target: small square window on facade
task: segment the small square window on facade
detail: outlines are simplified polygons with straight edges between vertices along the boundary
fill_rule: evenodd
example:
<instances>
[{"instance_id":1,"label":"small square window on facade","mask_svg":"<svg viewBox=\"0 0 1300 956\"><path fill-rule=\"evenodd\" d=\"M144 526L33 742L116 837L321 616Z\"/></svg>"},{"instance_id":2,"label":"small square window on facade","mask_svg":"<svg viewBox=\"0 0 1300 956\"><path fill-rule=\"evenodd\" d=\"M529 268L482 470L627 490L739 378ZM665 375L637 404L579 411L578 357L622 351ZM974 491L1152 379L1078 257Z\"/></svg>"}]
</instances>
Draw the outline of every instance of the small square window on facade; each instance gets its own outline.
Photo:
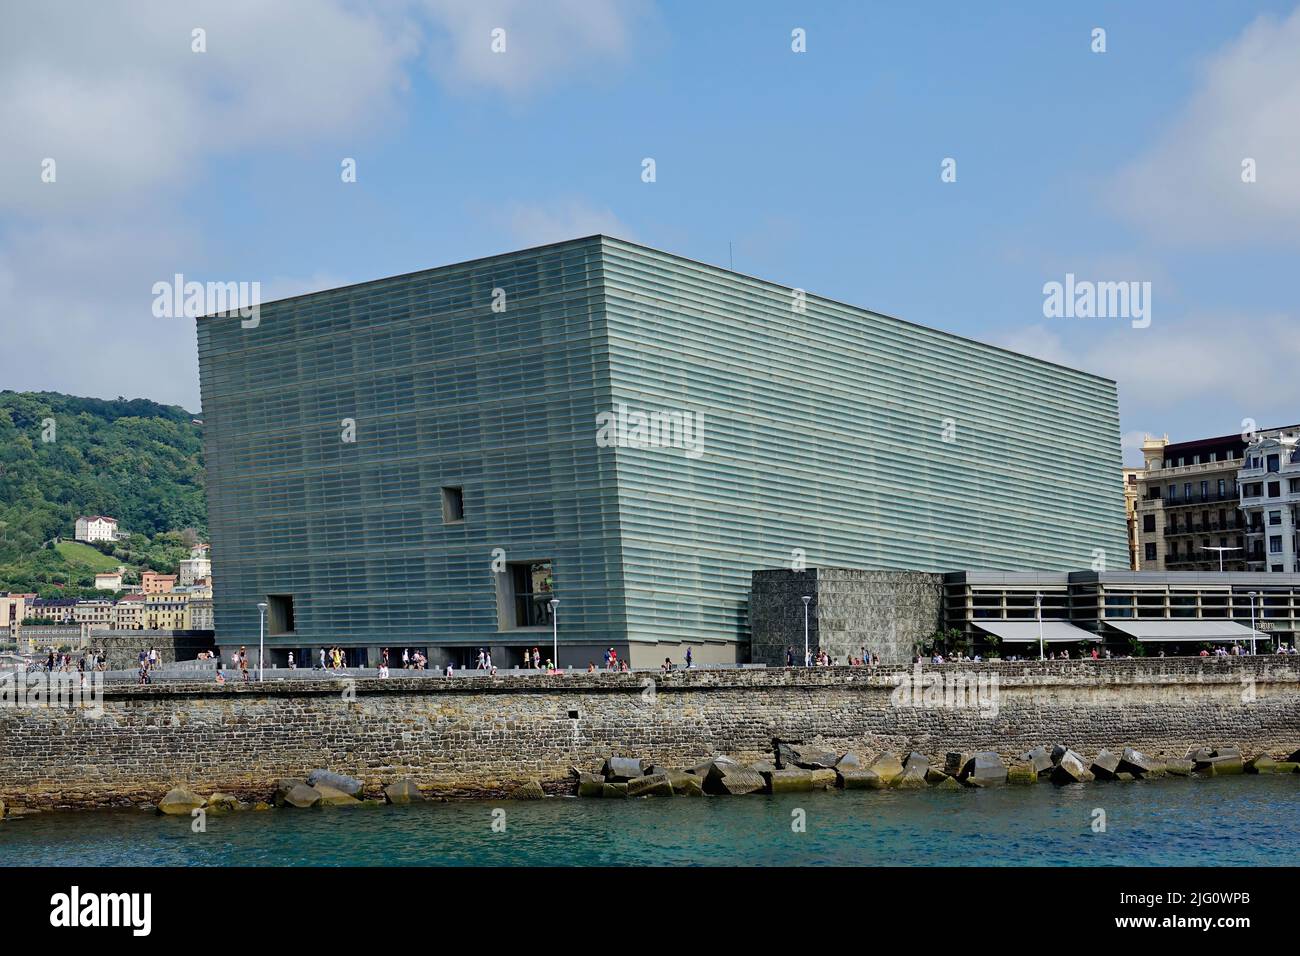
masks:
<instances>
[{"instance_id":1,"label":"small square window on facade","mask_svg":"<svg viewBox=\"0 0 1300 956\"><path fill-rule=\"evenodd\" d=\"M464 510L463 489L459 487L442 487L442 506L444 523L455 523L464 521Z\"/></svg>"}]
</instances>

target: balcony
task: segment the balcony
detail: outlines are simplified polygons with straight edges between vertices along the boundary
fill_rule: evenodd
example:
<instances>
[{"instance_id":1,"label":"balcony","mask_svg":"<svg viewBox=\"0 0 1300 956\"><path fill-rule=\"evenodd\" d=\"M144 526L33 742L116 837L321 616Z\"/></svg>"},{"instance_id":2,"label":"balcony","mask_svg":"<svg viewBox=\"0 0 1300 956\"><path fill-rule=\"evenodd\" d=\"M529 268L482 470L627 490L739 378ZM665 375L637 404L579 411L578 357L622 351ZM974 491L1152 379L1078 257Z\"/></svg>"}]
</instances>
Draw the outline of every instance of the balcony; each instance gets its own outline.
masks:
<instances>
[{"instance_id":1,"label":"balcony","mask_svg":"<svg viewBox=\"0 0 1300 956\"><path fill-rule=\"evenodd\" d=\"M1212 522L1208 524L1183 525L1179 526L1167 525L1164 530L1165 537L1183 535L1243 531L1246 527L1243 522L1229 521L1224 523Z\"/></svg>"},{"instance_id":2,"label":"balcony","mask_svg":"<svg viewBox=\"0 0 1300 956\"><path fill-rule=\"evenodd\" d=\"M1164 500L1167 507L1218 502L1238 501L1236 492L1225 491L1221 493L1214 491L1201 496L1198 491L1189 496L1166 497Z\"/></svg>"}]
</instances>

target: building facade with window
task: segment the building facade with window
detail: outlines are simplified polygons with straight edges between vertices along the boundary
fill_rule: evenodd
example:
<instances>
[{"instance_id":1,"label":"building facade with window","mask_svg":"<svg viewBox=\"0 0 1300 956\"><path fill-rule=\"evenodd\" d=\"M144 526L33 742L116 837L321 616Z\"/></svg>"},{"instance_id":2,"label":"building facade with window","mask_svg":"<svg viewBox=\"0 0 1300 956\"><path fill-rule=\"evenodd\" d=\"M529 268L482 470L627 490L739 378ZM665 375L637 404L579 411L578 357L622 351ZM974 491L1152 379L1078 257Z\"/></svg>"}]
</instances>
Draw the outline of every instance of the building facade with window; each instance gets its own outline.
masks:
<instances>
[{"instance_id":1,"label":"building facade with window","mask_svg":"<svg viewBox=\"0 0 1300 956\"><path fill-rule=\"evenodd\" d=\"M118 538L118 523L113 517L97 516L80 516L75 521L75 540L86 542L113 541Z\"/></svg>"},{"instance_id":2,"label":"building facade with window","mask_svg":"<svg viewBox=\"0 0 1300 956\"><path fill-rule=\"evenodd\" d=\"M1248 445L1239 475L1240 507L1246 527L1246 559L1251 570L1275 573L1300 573L1300 425L1259 433L1257 440Z\"/></svg>"},{"instance_id":3,"label":"building facade with window","mask_svg":"<svg viewBox=\"0 0 1300 956\"><path fill-rule=\"evenodd\" d=\"M1171 444L1167 438L1147 437L1143 444L1144 466L1137 474L1134 521L1137 569L1157 571L1219 571L1221 553L1223 571L1247 570L1245 524L1238 510L1237 474L1242 464L1246 443L1240 434Z\"/></svg>"},{"instance_id":4,"label":"building facade with window","mask_svg":"<svg viewBox=\"0 0 1300 956\"><path fill-rule=\"evenodd\" d=\"M264 304L256 321L219 315L198 322L211 544L223 568L213 587L217 641L224 646L256 642L263 602L273 660L343 644L353 662L374 661L378 648L423 650L433 664L473 662L479 647L489 647L497 665L516 665L534 645L548 658L555 626L562 665L583 668L610 647L639 667L680 660L689 646L697 663L745 661L749 631L747 603L752 569L814 565L938 571L947 567L1068 569L1126 553L1116 390L1109 380L632 243L596 236Z\"/></svg>"},{"instance_id":5,"label":"building facade with window","mask_svg":"<svg viewBox=\"0 0 1300 956\"><path fill-rule=\"evenodd\" d=\"M1019 572L951 572L943 577L945 626L962 631L981 653L1038 657L1040 635L1049 655L1066 647L1074 657L1094 646L1121 655L1193 655L1222 646L1253 647L1259 653L1270 653L1279 645L1295 646L1300 633L1300 574L1275 575L1241 572L1085 572L1059 573Z\"/></svg>"}]
</instances>

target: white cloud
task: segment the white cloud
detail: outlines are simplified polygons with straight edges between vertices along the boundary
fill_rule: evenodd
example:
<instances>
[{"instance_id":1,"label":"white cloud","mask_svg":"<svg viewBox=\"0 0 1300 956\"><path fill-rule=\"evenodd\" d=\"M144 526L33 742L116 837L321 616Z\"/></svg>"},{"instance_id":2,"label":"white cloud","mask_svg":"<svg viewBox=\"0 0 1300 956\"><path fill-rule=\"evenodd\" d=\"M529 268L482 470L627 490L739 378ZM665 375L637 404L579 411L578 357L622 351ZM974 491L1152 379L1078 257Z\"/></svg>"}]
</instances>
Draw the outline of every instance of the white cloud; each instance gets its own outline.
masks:
<instances>
[{"instance_id":1,"label":"white cloud","mask_svg":"<svg viewBox=\"0 0 1300 956\"><path fill-rule=\"evenodd\" d=\"M1268 14L1258 18L1236 39L1206 64L1198 88L1183 111L1152 148L1120 173L1111 196L1119 212L1143 229L1164 240L1182 243L1209 243L1272 239L1296 240L1300 235L1300 20L1299 8L1282 21ZM1242 161L1249 158L1256 162L1257 182L1242 182Z\"/></svg>"},{"instance_id":2,"label":"white cloud","mask_svg":"<svg viewBox=\"0 0 1300 956\"><path fill-rule=\"evenodd\" d=\"M355 13L347 4L281 0L273 4L231 0L218 5L191 7L170 3L19 5L8 9L0 43L0 125L8 141L0 156L0 206L43 215L71 211L84 216L89 204L131 206L138 191L159 197L159 188L184 184L198 176L203 165L249 149L265 150L371 124L391 112L406 81L405 63L416 51L416 35L404 30L405 19ZM56 161L57 182L41 182L41 162L48 157ZM206 53L191 51L191 31L206 29Z\"/></svg>"},{"instance_id":3,"label":"white cloud","mask_svg":"<svg viewBox=\"0 0 1300 956\"><path fill-rule=\"evenodd\" d=\"M557 77L576 71L592 72L616 64L625 57L637 30L647 19L645 7L609 0L475 0L422 0L422 5L440 25L432 37L429 59L431 68L445 85L459 89L484 87L518 95L552 84ZM504 30L504 51L493 52L494 30Z\"/></svg>"},{"instance_id":4,"label":"white cloud","mask_svg":"<svg viewBox=\"0 0 1300 956\"><path fill-rule=\"evenodd\" d=\"M0 249L0 315L5 317L6 348L0 349L0 378L8 389L56 389L87 395L145 397L198 409L194 322L183 319L159 319L152 316L152 282L167 278L196 256L202 242L194 229L143 216L131 221L103 222L83 220L13 231Z\"/></svg>"},{"instance_id":5,"label":"white cloud","mask_svg":"<svg viewBox=\"0 0 1300 956\"><path fill-rule=\"evenodd\" d=\"M1154 434L1168 432L1177 440L1235 432L1244 417L1272 424L1291 424L1300 418L1300 337L1295 332L1300 316L1282 313L1248 314L1194 312L1178 317L1156 317L1148 329L1135 329L1122 320L1064 320L1027 326L1003 336L997 344L1061 364L1106 376L1117 381L1123 422L1130 427L1139 423Z\"/></svg>"},{"instance_id":6,"label":"white cloud","mask_svg":"<svg viewBox=\"0 0 1300 956\"><path fill-rule=\"evenodd\" d=\"M520 96L596 64L607 66L626 56L641 16L609 0L459 3L436 0L385 0L368 6L345 0L228 0L180 4L167 0L134 0L130 3L19 4L6 7L0 32L0 207L0 323L10 347L0 351L0 378L8 388L55 388L91 395L143 394L198 410L198 387L193 322L153 318L151 285L178 272L198 281L261 280L263 302L343 283L324 273L305 278L213 275L205 226L182 204L186 192L221 171L221 163L378 131L400 115L413 70L427 67L445 83ZM538 242L596 231L629 232L611 213L574 202L512 208L506 228L524 241ZM508 28L508 53L496 56L488 50L491 26ZM206 52L191 51L193 29L206 30ZM41 182L42 161L56 161L56 182Z\"/></svg>"}]
</instances>

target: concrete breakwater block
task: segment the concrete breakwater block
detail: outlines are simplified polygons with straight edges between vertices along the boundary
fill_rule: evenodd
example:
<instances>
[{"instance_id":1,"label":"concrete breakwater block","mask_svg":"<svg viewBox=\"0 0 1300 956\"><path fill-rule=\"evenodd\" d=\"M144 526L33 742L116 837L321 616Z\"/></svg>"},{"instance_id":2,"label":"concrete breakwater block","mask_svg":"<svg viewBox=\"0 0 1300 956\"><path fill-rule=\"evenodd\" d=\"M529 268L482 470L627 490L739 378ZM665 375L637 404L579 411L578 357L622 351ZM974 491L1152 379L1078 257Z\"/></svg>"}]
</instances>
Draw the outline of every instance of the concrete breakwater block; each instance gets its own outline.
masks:
<instances>
[{"instance_id":1,"label":"concrete breakwater block","mask_svg":"<svg viewBox=\"0 0 1300 956\"><path fill-rule=\"evenodd\" d=\"M610 782L627 782L635 778L643 776L645 772L645 762L638 758L608 757L605 762L603 773L604 778Z\"/></svg>"},{"instance_id":2,"label":"concrete breakwater block","mask_svg":"<svg viewBox=\"0 0 1300 956\"><path fill-rule=\"evenodd\" d=\"M628 797L673 796L673 789L667 772L650 774L628 781Z\"/></svg>"},{"instance_id":3,"label":"concrete breakwater block","mask_svg":"<svg viewBox=\"0 0 1300 956\"><path fill-rule=\"evenodd\" d=\"M1006 783L1008 774L1006 766L997 753L990 751L976 753L965 767L961 781L969 786L984 787L995 786Z\"/></svg>"},{"instance_id":4,"label":"concrete breakwater block","mask_svg":"<svg viewBox=\"0 0 1300 956\"><path fill-rule=\"evenodd\" d=\"M835 788L837 783L838 775L836 770L827 768L821 768L810 771L814 790L826 790Z\"/></svg>"},{"instance_id":5,"label":"concrete breakwater block","mask_svg":"<svg viewBox=\"0 0 1300 956\"><path fill-rule=\"evenodd\" d=\"M1106 749L1102 749L1093 760L1089 768L1095 777L1100 780L1112 780L1119 770L1120 758Z\"/></svg>"},{"instance_id":6,"label":"concrete breakwater block","mask_svg":"<svg viewBox=\"0 0 1300 956\"><path fill-rule=\"evenodd\" d=\"M390 804L403 805L422 801L424 798L417 785L409 778L401 778L384 788L384 798Z\"/></svg>"},{"instance_id":7,"label":"concrete breakwater block","mask_svg":"<svg viewBox=\"0 0 1300 956\"><path fill-rule=\"evenodd\" d=\"M284 794L282 800L276 805L303 809L315 807L321 803L321 792L309 786L305 782L293 786L288 792Z\"/></svg>"},{"instance_id":8,"label":"concrete breakwater block","mask_svg":"<svg viewBox=\"0 0 1300 956\"><path fill-rule=\"evenodd\" d=\"M865 769L865 765L860 755L850 750L842 756L835 766L837 771L854 770L858 770Z\"/></svg>"},{"instance_id":9,"label":"concrete breakwater block","mask_svg":"<svg viewBox=\"0 0 1300 956\"><path fill-rule=\"evenodd\" d=\"M353 797L357 797L363 788L363 783L360 779L322 769L310 771L305 781L308 785L314 787L327 786Z\"/></svg>"},{"instance_id":10,"label":"concrete breakwater block","mask_svg":"<svg viewBox=\"0 0 1300 956\"><path fill-rule=\"evenodd\" d=\"M1063 752L1054 767L1050 778L1052 783L1060 785L1082 782L1088 782L1094 780L1094 776L1087 767L1081 755L1067 748Z\"/></svg>"},{"instance_id":11,"label":"concrete breakwater block","mask_svg":"<svg viewBox=\"0 0 1300 956\"><path fill-rule=\"evenodd\" d=\"M1186 759L1193 761L1197 773L1209 776L1242 774L1245 769L1243 757L1239 749L1234 747L1226 747L1216 748L1201 747L1188 750Z\"/></svg>"},{"instance_id":12,"label":"concrete breakwater block","mask_svg":"<svg viewBox=\"0 0 1300 956\"><path fill-rule=\"evenodd\" d=\"M891 786L905 771L902 763L897 756L891 753L886 753L878 756L873 760L868 769L878 778L881 788Z\"/></svg>"},{"instance_id":13,"label":"concrete breakwater block","mask_svg":"<svg viewBox=\"0 0 1300 956\"><path fill-rule=\"evenodd\" d=\"M905 760L903 773L895 779L894 786L901 789L921 789L927 787L927 774L930 768L930 764L928 758L914 751L910 753Z\"/></svg>"},{"instance_id":14,"label":"concrete breakwater block","mask_svg":"<svg viewBox=\"0 0 1300 956\"><path fill-rule=\"evenodd\" d=\"M811 792L813 788L813 782L812 771L803 769L778 769L762 775L766 781L768 793Z\"/></svg>"},{"instance_id":15,"label":"concrete breakwater block","mask_svg":"<svg viewBox=\"0 0 1300 956\"><path fill-rule=\"evenodd\" d=\"M1165 772L1163 763L1131 747L1126 746L1123 750L1117 771L1131 774L1139 778L1162 776Z\"/></svg>"},{"instance_id":16,"label":"concrete breakwater block","mask_svg":"<svg viewBox=\"0 0 1300 956\"><path fill-rule=\"evenodd\" d=\"M277 781L271 802L276 806L281 807L285 805L285 797L296 787L301 785L305 787L306 783L305 778L282 778Z\"/></svg>"},{"instance_id":17,"label":"concrete breakwater block","mask_svg":"<svg viewBox=\"0 0 1300 956\"><path fill-rule=\"evenodd\" d=\"M703 782L697 775L681 770L670 770L667 775L672 788L673 796L695 796L700 797L704 796Z\"/></svg>"},{"instance_id":18,"label":"concrete breakwater block","mask_svg":"<svg viewBox=\"0 0 1300 956\"><path fill-rule=\"evenodd\" d=\"M1029 761L1015 761L1009 766L1007 774L1007 783L1015 785L1037 784L1038 780L1038 774L1033 763Z\"/></svg>"},{"instance_id":19,"label":"concrete breakwater block","mask_svg":"<svg viewBox=\"0 0 1300 956\"><path fill-rule=\"evenodd\" d=\"M334 787L321 784L313 788L320 794L319 805L333 807L360 806L362 802L354 796Z\"/></svg>"},{"instance_id":20,"label":"concrete breakwater block","mask_svg":"<svg viewBox=\"0 0 1300 956\"><path fill-rule=\"evenodd\" d=\"M766 788L766 782L760 774L733 762L714 761L705 779L704 788L708 794L740 795L762 791Z\"/></svg>"},{"instance_id":21,"label":"concrete breakwater block","mask_svg":"<svg viewBox=\"0 0 1300 956\"><path fill-rule=\"evenodd\" d=\"M873 786L873 781L878 781L878 777L870 770L849 770L837 770L837 782L840 787L846 790L855 789L879 789L880 787Z\"/></svg>"},{"instance_id":22,"label":"concrete breakwater block","mask_svg":"<svg viewBox=\"0 0 1300 956\"><path fill-rule=\"evenodd\" d=\"M807 770L826 769L834 769L840 758L839 754L817 747L804 745L780 744L777 748L777 761L778 769L802 768Z\"/></svg>"},{"instance_id":23,"label":"concrete breakwater block","mask_svg":"<svg viewBox=\"0 0 1300 956\"><path fill-rule=\"evenodd\" d=\"M1026 762L1030 764L1037 775L1048 775L1054 766L1050 752L1046 747L1039 745L1018 758L1019 762Z\"/></svg>"},{"instance_id":24,"label":"concrete breakwater block","mask_svg":"<svg viewBox=\"0 0 1300 956\"><path fill-rule=\"evenodd\" d=\"M960 778L962 775L966 766L973 757L973 753L963 752L947 752L942 770L948 777Z\"/></svg>"}]
</instances>

